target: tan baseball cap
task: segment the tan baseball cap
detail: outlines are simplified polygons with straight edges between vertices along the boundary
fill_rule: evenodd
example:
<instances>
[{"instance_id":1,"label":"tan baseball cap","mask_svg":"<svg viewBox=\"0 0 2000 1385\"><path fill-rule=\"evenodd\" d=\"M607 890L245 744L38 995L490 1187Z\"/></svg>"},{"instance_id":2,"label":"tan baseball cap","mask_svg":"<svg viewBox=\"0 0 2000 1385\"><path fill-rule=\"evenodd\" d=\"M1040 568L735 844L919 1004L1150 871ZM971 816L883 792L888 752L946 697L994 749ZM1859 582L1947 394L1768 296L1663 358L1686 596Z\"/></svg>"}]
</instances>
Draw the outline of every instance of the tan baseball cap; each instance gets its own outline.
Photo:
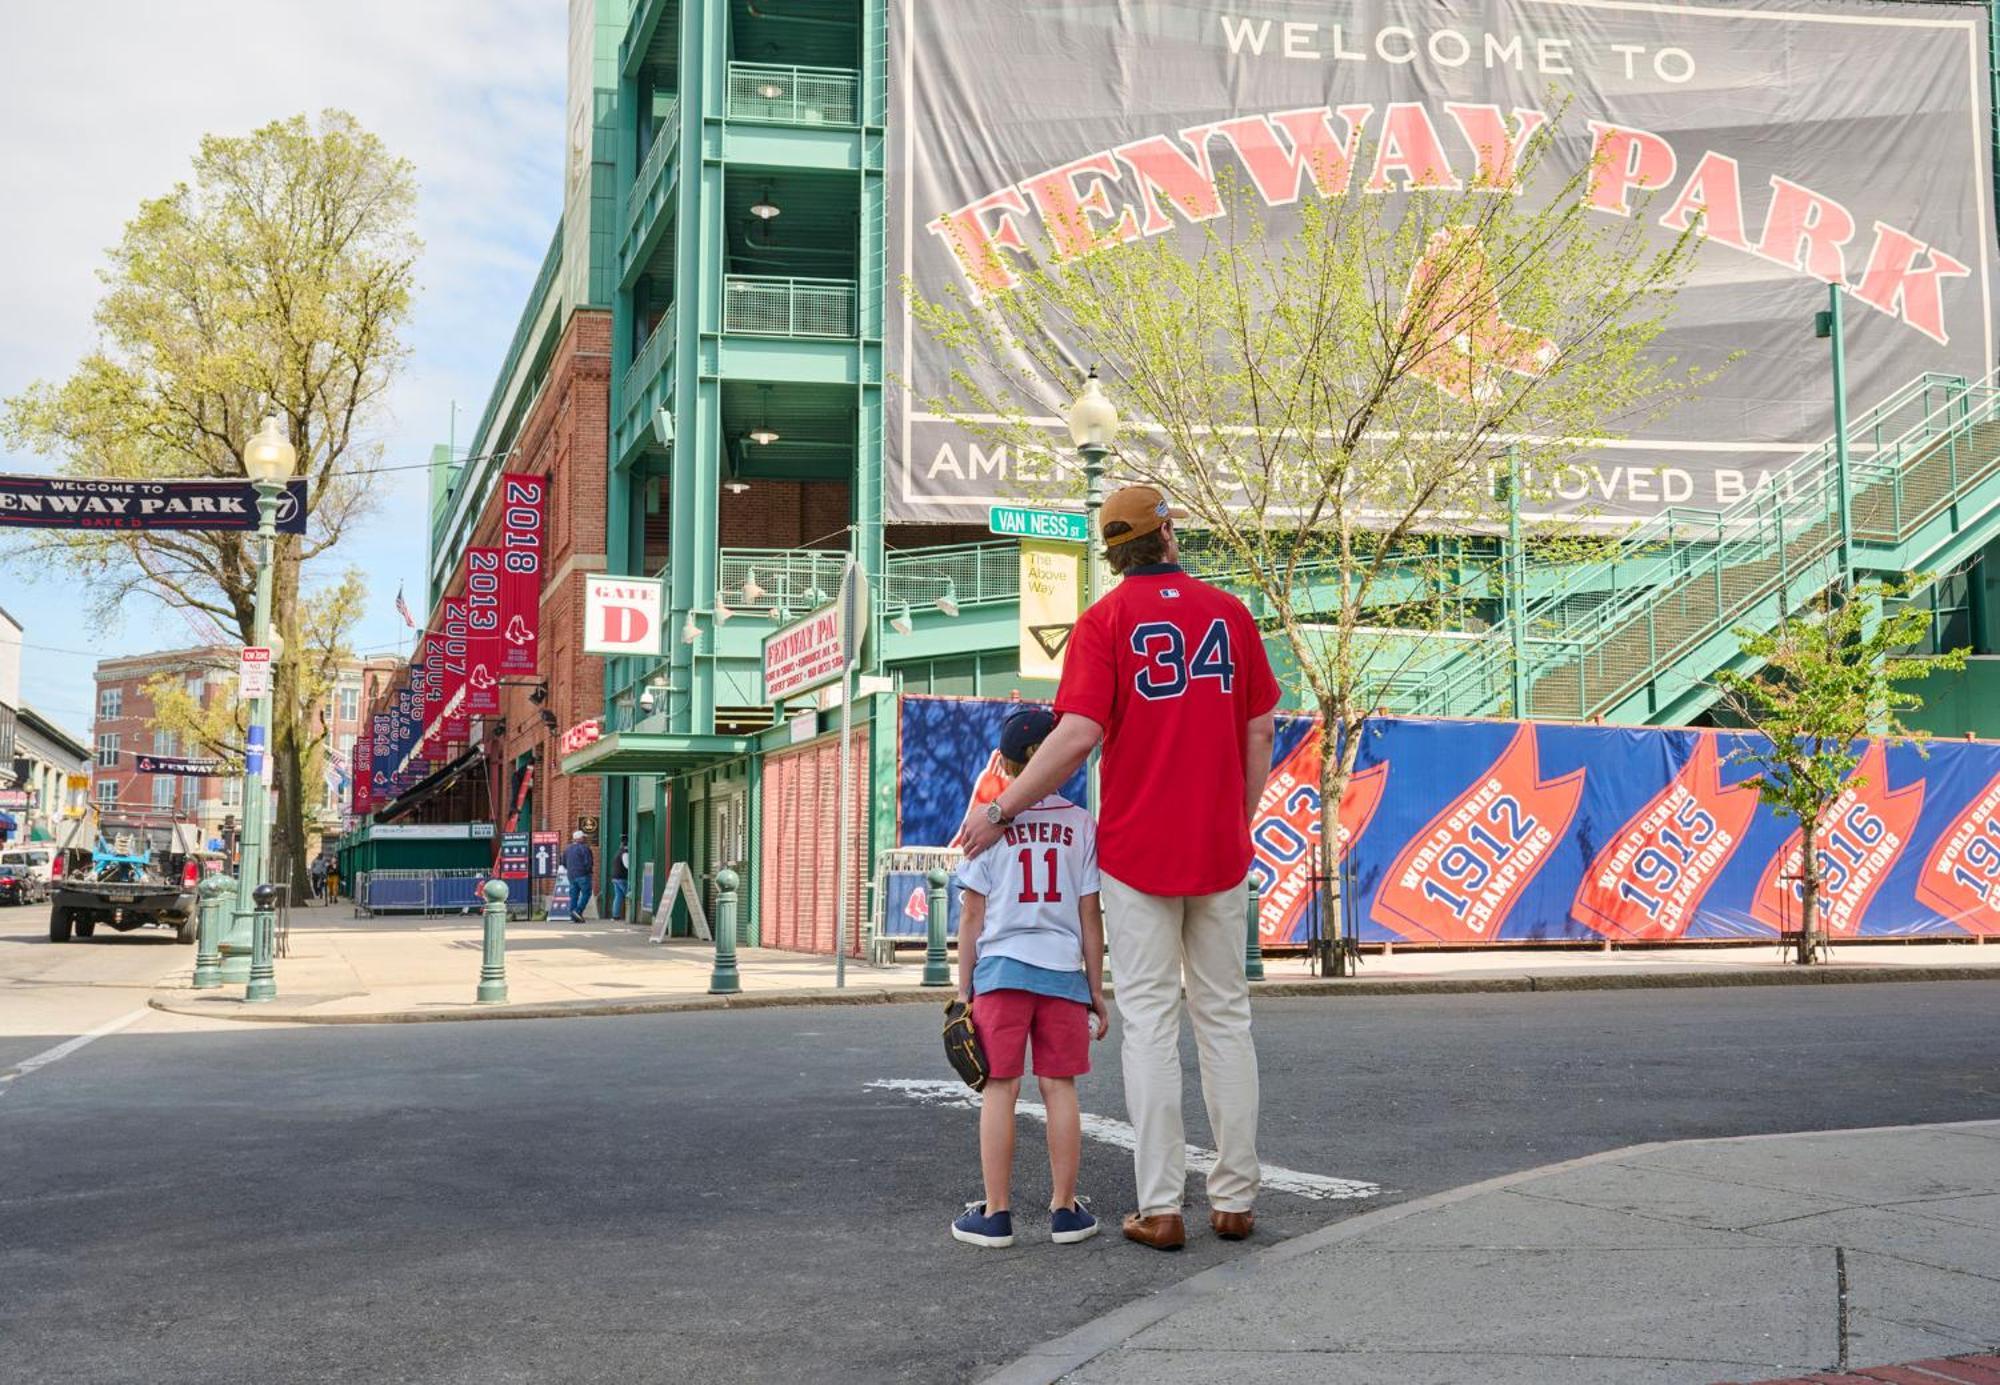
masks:
<instances>
[{"instance_id":1,"label":"tan baseball cap","mask_svg":"<svg viewBox=\"0 0 2000 1385\"><path fill-rule=\"evenodd\" d=\"M1186 518L1186 512L1171 506L1163 492L1153 486L1135 485L1121 488L1108 497L1101 512L1100 523L1105 529L1115 523L1130 525L1129 531L1113 536L1107 536L1104 541L1107 547L1122 545L1157 530L1170 518Z\"/></svg>"}]
</instances>

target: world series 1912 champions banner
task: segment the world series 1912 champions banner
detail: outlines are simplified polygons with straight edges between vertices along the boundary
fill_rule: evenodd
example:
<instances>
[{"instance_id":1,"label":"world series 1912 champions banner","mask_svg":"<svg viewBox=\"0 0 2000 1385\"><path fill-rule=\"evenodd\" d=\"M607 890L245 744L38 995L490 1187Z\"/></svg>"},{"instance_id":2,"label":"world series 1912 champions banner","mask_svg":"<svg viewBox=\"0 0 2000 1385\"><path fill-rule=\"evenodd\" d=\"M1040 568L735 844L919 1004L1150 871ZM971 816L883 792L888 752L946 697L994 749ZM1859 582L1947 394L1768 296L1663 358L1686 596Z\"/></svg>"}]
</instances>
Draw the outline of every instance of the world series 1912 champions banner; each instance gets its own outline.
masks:
<instances>
[{"instance_id":1,"label":"world series 1912 champions banner","mask_svg":"<svg viewBox=\"0 0 2000 1385\"><path fill-rule=\"evenodd\" d=\"M1857 413L1928 371L1977 381L1994 370L1991 264L1994 240L1983 7L1870 0L1756 0L1724 7L1619 0L1191 0L1139 5L891 0L890 280L936 302L953 286L974 296L1006 292L1015 265L1083 228L1125 239L1175 233L1226 211L1222 187L1233 181L1269 208L1269 235L1285 234L1284 207L1304 196L1417 196L1460 188L1561 116L1544 175L1522 195L1549 196L1576 169L1594 167L1582 194L1603 218L1646 217L1663 243L1692 225L1705 241L1655 352L1680 367L1727 368L1691 402L1545 479L1556 509L1635 517L1672 505L1720 509L1753 492L1831 433L1831 370L1812 321L1832 282L1845 285L1849 406ZM964 363L928 339L895 292L887 316L886 512L900 522L978 521L1051 460L1023 457L926 408Z\"/></svg>"}]
</instances>

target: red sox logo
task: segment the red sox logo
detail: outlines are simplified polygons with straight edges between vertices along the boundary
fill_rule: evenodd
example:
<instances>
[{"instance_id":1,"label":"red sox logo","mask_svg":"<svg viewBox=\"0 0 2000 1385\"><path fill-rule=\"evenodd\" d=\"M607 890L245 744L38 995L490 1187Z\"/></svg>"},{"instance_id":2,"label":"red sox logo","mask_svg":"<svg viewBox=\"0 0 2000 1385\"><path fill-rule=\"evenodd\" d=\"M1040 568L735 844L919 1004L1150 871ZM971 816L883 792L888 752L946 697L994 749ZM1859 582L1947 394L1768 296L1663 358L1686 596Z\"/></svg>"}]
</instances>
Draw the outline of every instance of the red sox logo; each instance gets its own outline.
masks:
<instances>
[{"instance_id":1,"label":"red sox logo","mask_svg":"<svg viewBox=\"0 0 2000 1385\"><path fill-rule=\"evenodd\" d=\"M1467 404L1483 405L1495 401L1501 393L1501 371L1529 377L1541 377L1555 362L1557 351L1552 339L1506 320L1485 249L1472 226L1461 226L1435 231L1411 277L1401 329L1408 335L1417 354L1410 371Z\"/></svg>"}]
</instances>

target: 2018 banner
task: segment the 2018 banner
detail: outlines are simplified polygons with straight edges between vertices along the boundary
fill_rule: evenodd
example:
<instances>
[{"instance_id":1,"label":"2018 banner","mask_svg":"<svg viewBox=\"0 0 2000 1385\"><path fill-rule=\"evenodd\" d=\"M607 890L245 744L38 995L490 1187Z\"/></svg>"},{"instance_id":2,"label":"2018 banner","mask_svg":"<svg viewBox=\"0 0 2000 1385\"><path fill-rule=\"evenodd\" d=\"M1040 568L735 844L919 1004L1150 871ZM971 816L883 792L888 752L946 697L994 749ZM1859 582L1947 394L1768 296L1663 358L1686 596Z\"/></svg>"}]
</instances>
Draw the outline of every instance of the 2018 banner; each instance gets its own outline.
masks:
<instances>
[{"instance_id":1,"label":"2018 banner","mask_svg":"<svg viewBox=\"0 0 2000 1385\"><path fill-rule=\"evenodd\" d=\"M1562 940L1691 941L1769 937L1799 927L1800 832L1757 801L1744 755L1758 740L1743 732L1385 718L1368 723L1338 819L1348 880L1347 924L1362 941L1454 945ZM1835 938L2000 935L2000 745L1933 741L1926 746L1871 744L1817 833L1823 888L1820 926ZM1252 837L1263 900L1259 931L1269 944L1301 943L1323 929L1313 877L1320 825L1316 721L1285 716ZM947 846L989 766L991 739L1009 703L973 699L904 698L901 719L900 842L912 846Z\"/></svg>"},{"instance_id":2,"label":"2018 banner","mask_svg":"<svg viewBox=\"0 0 2000 1385\"><path fill-rule=\"evenodd\" d=\"M1602 3L1598 0L1351 0L1336 6L1281 0L1178 0L1177 4L997 4L990 0L890 0L889 276L929 300L1006 293L1029 260L1081 254L1102 241L1197 236L1234 216L1226 236L1289 235L1301 198L1450 196L1480 176L1501 177L1534 131L1555 129L1547 163L1522 191L1529 200L1555 197L1575 172L1595 168L1579 195L1604 222L1642 217L1656 245L1691 230L1704 242L1653 355L1683 369L1728 367L1666 416L1541 478L1553 509L1630 517L1672 506L1722 508L1750 493L1832 431L1826 356L1801 339L1832 282L1848 288L1849 407L1863 410L1928 371L1978 380L1995 369L1986 7L1877 0L1745 0L1725 6ZM1021 456L957 422L934 401L960 394L951 372L981 367L914 327L905 294L890 294L885 312L885 508L892 521L975 522L1075 464L1058 416L1077 379L987 382L1050 425L1050 447ZM1256 226L1230 206L1232 184L1255 206Z\"/></svg>"},{"instance_id":3,"label":"2018 banner","mask_svg":"<svg viewBox=\"0 0 2000 1385\"><path fill-rule=\"evenodd\" d=\"M501 673L532 673L536 670L547 489L546 477L510 473L502 475L502 570L500 575Z\"/></svg>"}]
</instances>

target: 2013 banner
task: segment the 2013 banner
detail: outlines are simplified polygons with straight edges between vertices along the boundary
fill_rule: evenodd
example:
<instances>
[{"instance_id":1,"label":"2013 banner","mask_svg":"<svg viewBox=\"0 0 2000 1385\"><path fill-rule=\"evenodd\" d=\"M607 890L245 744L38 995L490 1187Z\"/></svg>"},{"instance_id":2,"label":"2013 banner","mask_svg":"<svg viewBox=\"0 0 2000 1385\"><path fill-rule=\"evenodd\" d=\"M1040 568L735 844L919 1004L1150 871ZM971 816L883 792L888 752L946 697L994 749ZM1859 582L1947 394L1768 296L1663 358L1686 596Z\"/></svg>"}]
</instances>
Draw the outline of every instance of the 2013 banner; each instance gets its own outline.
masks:
<instances>
[{"instance_id":1,"label":"2013 banner","mask_svg":"<svg viewBox=\"0 0 2000 1385\"><path fill-rule=\"evenodd\" d=\"M1367 723L1337 819L1347 880L1346 927L1364 942L1461 945L1557 940L1694 941L1767 937L1799 927L1799 826L1759 804L1752 785L1754 736L1747 732L1383 718ZM1835 938L2000 935L2000 745L1935 741L1925 746L1868 744L1848 785L1817 826L1816 849L1823 886L1819 926ZM1284 716L1252 835L1255 875L1263 892L1260 933L1268 944L1299 943L1326 931L1314 877L1321 824L1317 720ZM910 846L947 846L980 782L991 778L990 739L1009 704L989 700L905 697L900 718L900 843Z\"/></svg>"}]
</instances>

